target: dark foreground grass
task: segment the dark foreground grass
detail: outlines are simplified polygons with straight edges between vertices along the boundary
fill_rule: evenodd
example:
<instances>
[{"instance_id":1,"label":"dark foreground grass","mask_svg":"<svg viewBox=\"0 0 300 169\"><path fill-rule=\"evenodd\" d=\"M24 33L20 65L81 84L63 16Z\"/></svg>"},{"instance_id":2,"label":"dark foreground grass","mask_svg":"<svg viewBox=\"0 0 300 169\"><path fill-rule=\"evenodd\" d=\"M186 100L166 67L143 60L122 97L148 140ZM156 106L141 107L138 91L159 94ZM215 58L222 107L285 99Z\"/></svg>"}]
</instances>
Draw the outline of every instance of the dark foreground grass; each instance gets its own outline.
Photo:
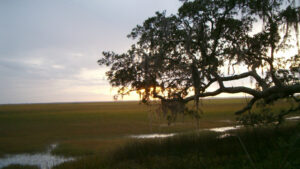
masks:
<instances>
[{"instance_id":1,"label":"dark foreground grass","mask_svg":"<svg viewBox=\"0 0 300 169\"><path fill-rule=\"evenodd\" d=\"M1 169L39 169L39 167L38 166L26 165L10 165Z\"/></svg>"},{"instance_id":2,"label":"dark foreground grass","mask_svg":"<svg viewBox=\"0 0 300 169\"><path fill-rule=\"evenodd\" d=\"M96 169L100 168L111 169L175 169L197 169L201 168L214 169L231 169L235 168L252 169L295 169L300 168L300 125L290 125L279 128L272 127L255 129L245 129L234 132L232 136L220 139L215 137L219 134L210 132L206 132L199 134L188 134L166 139L157 139L134 141L120 148L113 153L104 157L100 155L98 156L85 157L78 161L66 163L55 168L56 169Z\"/></svg>"}]
</instances>

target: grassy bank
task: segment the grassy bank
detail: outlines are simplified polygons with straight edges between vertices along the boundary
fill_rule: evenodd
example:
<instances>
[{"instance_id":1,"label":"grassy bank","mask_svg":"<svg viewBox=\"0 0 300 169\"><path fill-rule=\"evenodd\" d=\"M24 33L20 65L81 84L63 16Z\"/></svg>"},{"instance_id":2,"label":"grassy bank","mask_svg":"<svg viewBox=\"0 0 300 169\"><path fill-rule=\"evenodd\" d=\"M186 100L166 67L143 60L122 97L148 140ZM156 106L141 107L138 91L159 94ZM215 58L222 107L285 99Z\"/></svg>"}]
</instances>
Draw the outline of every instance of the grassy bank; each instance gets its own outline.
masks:
<instances>
[{"instance_id":1,"label":"grassy bank","mask_svg":"<svg viewBox=\"0 0 300 169\"><path fill-rule=\"evenodd\" d=\"M261 168L268 169L295 169L300 168L300 138L299 125L290 125L279 128L271 128L273 127L254 129L245 129L233 132L231 136L220 139L216 138L218 134L209 132L198 134L192 134L177 136L173 138L162 139L140 140L134 141L119 149L105 158L98 156L84 158L75 162L66 163L54 169L62 169L66 168L73 169L97 169L95 168L111 169L115 168L122 169L186 169L197 169L202 168L213 169L217 168L228 169L238 168L249 169Z\"/></svg>"}]
</instances>

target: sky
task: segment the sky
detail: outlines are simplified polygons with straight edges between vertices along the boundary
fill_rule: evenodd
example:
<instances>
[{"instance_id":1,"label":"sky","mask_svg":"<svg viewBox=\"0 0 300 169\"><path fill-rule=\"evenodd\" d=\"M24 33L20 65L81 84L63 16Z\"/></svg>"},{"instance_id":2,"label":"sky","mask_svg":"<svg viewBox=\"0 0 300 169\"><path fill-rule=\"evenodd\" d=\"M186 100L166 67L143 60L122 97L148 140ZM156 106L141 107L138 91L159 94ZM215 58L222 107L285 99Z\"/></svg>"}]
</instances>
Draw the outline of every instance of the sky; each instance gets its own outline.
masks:
<instances>
[{"instance_id":1,"label":"sky","mask_svg":"<svg viewBox=\"0 0 300 169\"><path fill-rule=\"evenodd\" d=\"M141 25L145 19L154 15L156 11L161 11L166 10L168 14L176 14L178 8L182 3L177 0L81 0L0 0L0 104L23 103L68 102L107 101L113 101L113 97L118 91L112 88L105 77L105 73L109 68L97 65L97 61L102 57L102 51L113 51L117 53L126 52L134 42L132 39L128 39L127 36L136 25ZM250 81L241 81L237 82L231 82L226 86L239 85L251 87ZM123 98L123 100L135 100L139 99L137 94L132 94ZM233 95L223 94L219 97L237 96L240 97L246 95L242 94ZM255 27L259 30L262 25L258 23ZM212 90L218 87L216 85ZM295 49L292 53L296 53Z\"/></svg>"},{"instance_id":2,"label":"sky","mask_svg":"<svg viewBox=\"0 0 300 169\"><path fill-rule=\"evenodd\" d=\"M111 101L117 90L111 88L105 76L105 72L109 68L101 67L97 64L97 60L102 57L102 51L114 51L118 53L125 52L135 42L126 37L135 26L142 23L147 18L153 16L156 11L161 11L166 10L167 14L176 13L181 3L177 0L88 0L0 0L0 104L15 103L69 102L88 101ZM137 99L136 95L123 98L128 100Z\"/></svg>"}]
</instances>

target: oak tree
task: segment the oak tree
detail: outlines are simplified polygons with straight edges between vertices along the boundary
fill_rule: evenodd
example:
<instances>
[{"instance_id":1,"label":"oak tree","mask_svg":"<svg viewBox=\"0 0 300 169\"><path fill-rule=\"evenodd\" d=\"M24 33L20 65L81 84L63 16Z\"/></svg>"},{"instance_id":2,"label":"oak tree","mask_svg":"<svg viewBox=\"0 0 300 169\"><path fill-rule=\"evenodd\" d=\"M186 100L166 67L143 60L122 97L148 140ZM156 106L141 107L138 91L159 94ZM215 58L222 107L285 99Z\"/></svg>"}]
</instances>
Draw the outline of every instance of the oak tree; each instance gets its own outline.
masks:
<instances>
[{"instance_id":1,"label":"oak tree","mask_svg":"<svg viewBox=\"0 0 300 169\"><path fill-rule=\"evenodd\" d=\"M166 12L156 12L155 16L149 18L141 25L136 26L128 36L137 40L126 53L118 54L111 52L103 52L104 57L97 62L101 65L111 66L106 74L111 85L119 88L118 93L123 96L133 91L139 92L142 101L146 103L153 99L160 99L163 112L170 112L174 114L188 112L196 115L199 110L198 103L201 98L216 96L223 93L233 94L238 93L244 93L250 96L250 100L244 108L235 113L239 114L251 110L254 104L261 101L268 104L283 98L291 98L299 102L297 95L300 91L299 75L300 69L300 56L299 33L300 9L295 1L281 0L182 0L182 6L178 9L178 13L166 16ZM198 107L192 110L187 109L186 104L193 99ZM238 85L240 81L250 81L256 85ZM287 112L298 111L300 108L299 104L290 108ZM286 54L293 49L297 51L292 55ZM233 84L227 85L231 82L238 82Z\"/></svg>"}]
</instances>

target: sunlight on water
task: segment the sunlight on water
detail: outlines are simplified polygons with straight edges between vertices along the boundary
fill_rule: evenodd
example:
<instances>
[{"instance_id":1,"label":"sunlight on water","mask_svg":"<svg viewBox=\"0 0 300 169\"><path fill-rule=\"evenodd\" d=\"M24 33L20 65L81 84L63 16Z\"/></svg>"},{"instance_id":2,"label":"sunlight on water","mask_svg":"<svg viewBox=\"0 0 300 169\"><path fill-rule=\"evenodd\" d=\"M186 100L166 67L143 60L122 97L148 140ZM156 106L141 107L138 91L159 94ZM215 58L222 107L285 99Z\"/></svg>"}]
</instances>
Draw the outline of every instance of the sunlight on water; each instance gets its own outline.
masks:
<instances>
[{"instance_id":1,"label":"sunlight on water","mask_svg":"<svg viewBox=\"0 0 300 169\"><path fill-rule=\"evenodd\" d=\"M300 116L294 116L292 117L288 117L285 119L290 120L299 120L300 118Z\"/></svg>"},{"instance_id":2,"label":"sunlight on water","mask_svg":"<svg viewBox=\"0 0 300 169\"><path fill-rule=\"evenodd\" d=\"M225 132L231 130L235 130L241 128L241 126L230 126L228 127L211 128L206 130L217 132Z\"/></svg>"},{"instance_id":3,"label":"sunlight on water","mask_svg":"<svg viewBox=\"0 0 300 169\"><path fill-rule=\"evenodd\" d=\"M135 135L129 136L132 138L144 139L151 138L162 138L171 137L177 134L173 133L169 133L171 134L147 134Z\"/></svg>"},{"instance_id":4,"label":"sunlight on water","mask_svg":"<svg viewBox=\"0 0 300 169\"><path fill-rule=\"evenodd\" d=\"M148 134L134 135L128 136L132 138L143 139L159 138L163 138L172 137L181 133L171 133L169 134ZM238 129L242 126L229 126L231 127L226 127L212 128L208 129L200 130L201 131L207 130L217 132L226 132L230 130L233 130ZM227 136L222 136L224 137L228 136L226 135Z\"/></svg>"},{"instance_id":5,"label":"sunlight on water","mask_svg":"<svg viewBox=\"0 0 300 169\"><path fill-rule=\"evenodd\" d=\"M232 136L232 135L228 133L223 133L225 134L222 134L216 138L222 139L227 137Z\"/></svg>"},{"instance_id":6,"label":"sunlight on water","mask_svg":"<svg viewBox=\"0 0 300 169\"><path fill-rule=\"evenodd\" d=\"M55 166L64 162L75 160L74 158L66 158L52 155L51 152L57 145L58 144L52 144L46 153L28 154L7 155L3 158L0 158L0 169L7 166L14 164L25 165L32 165L40 167L42 169L49 169Z\"/></svg>"}]
</instances>

